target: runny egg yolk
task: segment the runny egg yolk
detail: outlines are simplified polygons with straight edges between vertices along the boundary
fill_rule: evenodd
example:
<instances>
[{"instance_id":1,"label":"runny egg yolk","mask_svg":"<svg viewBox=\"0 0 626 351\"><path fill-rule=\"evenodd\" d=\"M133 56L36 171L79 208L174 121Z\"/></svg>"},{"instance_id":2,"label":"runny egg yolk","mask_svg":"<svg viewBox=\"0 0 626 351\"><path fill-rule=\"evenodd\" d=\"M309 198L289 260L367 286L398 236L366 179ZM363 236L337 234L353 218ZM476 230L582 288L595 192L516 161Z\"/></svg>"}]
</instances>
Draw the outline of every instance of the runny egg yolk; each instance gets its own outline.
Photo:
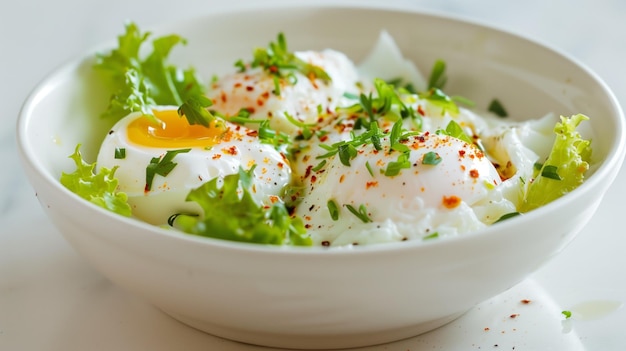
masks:
<instances>
[{"instance_id":1,"label":"runny egg yolk","mask_svg":"<svg viewBox=\"0 0 626 351\"><path fill-rule=\"evenodd\" d=\"M214 121L210 122L208 127L201 125L190 125L185 117L179 116L176 110L164 110L162 111L152 111L160 122L155 122L147 117L142 116L130 122L127 128L127 132L128 140L136 144L148 147L163 148L202 147L210 147L220 143L228 133L226 127L221 123Z\"/></svg>"}]
</instances>

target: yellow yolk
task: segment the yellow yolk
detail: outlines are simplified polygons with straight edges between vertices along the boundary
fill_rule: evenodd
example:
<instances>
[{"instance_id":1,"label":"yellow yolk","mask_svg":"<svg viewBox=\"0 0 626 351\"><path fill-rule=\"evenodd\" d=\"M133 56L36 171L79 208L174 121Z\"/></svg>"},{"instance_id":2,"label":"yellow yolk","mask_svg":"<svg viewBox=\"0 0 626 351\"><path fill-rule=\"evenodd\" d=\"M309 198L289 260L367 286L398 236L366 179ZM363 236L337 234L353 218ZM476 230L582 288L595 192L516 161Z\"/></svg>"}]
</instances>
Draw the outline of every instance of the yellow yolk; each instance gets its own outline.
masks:
<instances>
[{"instance_id":1,"label":"yellow yolk","mask_svg":"<svg viewBox=\"0 0 626 351\"><path fill-rule=\"evenodd\" d=\"M185 117L179 116L176 110L164 110L162 111L154 111L154 114L159 121L158 124L144 116L137 118L130 123L127 128L127 132L128 140L136 144L149 147L162 148L203 147L210 147L220 143L227 133L227 129L220 122L212 121L208 127L200 125L190 125Z\"/></svg>"}]
</instances>

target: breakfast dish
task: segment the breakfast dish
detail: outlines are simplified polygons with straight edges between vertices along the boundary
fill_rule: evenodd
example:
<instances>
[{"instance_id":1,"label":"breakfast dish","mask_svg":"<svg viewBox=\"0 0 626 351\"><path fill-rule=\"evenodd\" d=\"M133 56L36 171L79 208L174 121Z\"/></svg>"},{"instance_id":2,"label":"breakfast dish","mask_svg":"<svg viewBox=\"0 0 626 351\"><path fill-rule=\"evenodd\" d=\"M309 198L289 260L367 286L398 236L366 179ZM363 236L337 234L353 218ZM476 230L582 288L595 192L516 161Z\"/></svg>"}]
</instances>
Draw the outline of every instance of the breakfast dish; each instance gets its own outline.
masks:
<instances>
[{"instance_id":1,"label":"breakfast dish","mask_svg":"<svg viewBox=\"0 0 626 351\"><path fill-rule=\"evenodd\" d=\"M120 47L99 57L96 67L112 85L113 97L104 117L117 121L104 138L95 164L82 161L79 145L73 155L78 171L61 175L61 182L69 189L100 206L149 223L192 234L230 240L289 245L350 246L410 240L427 241L474 232L502 220L528 212L569 192L582 183L591 159L590 141L583 138L575 129L587 116L556 117L553 113L534 120L516 121L496 99L483 111L473 111L470 100L445 94L443 90L447 81L445 61L436 61L427 80L399 51L390 36L384 32L368 57L359 65L337 50L289 52L285 36L281 33L265 48L254 49L252 60L234 60L234 71L216 76L205 86L192 69L183 70L168 63L169 50L185 40L175 35L154 39L154 52L142 59L138 49L148 38L132 23L120 38Z\"/></svg>"}]
</instances>

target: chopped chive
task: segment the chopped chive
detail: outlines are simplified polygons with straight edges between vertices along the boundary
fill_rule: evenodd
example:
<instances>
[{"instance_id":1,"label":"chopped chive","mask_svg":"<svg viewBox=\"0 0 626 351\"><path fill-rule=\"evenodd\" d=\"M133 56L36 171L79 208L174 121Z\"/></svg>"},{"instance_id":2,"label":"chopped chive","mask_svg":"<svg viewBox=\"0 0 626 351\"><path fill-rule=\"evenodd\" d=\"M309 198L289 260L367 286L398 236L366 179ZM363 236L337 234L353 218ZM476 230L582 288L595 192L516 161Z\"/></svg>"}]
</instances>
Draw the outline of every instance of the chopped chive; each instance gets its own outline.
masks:
<instances>
[{"instance_id":1,"label":"chopped chive","mask_svg":"<svg viewBox=\"0 0 626 351\"><path fill-rule=\"evenodd\" d=\"M116 148L114 154L114 158L117 159L125 159L126 155L126 149L124 148Z\"/></svg>"},{"instance_id":2,"label":"chopped chive","mask_svg":"<svg viewBox=\"0 0 626 351\"><path fill-rule=\"evenodd\" d=\"M544 165L541 172L541 176L545 177L546 178L557 180L561 180L562 179L557 172L558 168L557 166L551 165Z\"/></svg>"},{"instance_id":3,"label":"chopped chive","mask_svg":"<svg viewBox=\"0 0 626 351\"><path fill-rule=\"evenodd\" d=\"M371 176L374 177L374 174L370 164L369 165L369 161L366 161L366 164L365 164L368 171Z\"/></svg>"},{"instance_id":4,"label":"chopped chive","mask_svg":"<svg viewBox=\"0 0 626 351\"><path fill-rule=\"evenodd\" d=\"M276 96L280 96L281 95L280 82L279 77L275 76L273 78L274 86L274 90L273 92Z\"/></svg>"},{"instance_id":5,"label":"chopped chive","mask_svg":"<svg viewBox=\"0 0 626 351\"><path fill-rule=\"evenodd\" d=\"M325 166L327 161L325 160L321 160L323 161L319 163L319 164L312 168L313 171L316 172L318 171Z\"/></svg>"},{"instance_id":6,"label":"chopped chive","mask_svg":"<svg viewBox=\"0 0 626 351\"><path fill-rule=\"evenodd\" d=\"M427 240L437 238L439 237L439 233L438 232L434 232L434 233L427 235L422 238L423 240Z\"/></svg>"},{"instance_id":7,"label":"chopped chive","mask_svg":"<svg viewBox=\"0 0 626 351\"><path fill-rule=\"evenodd\" d=\"M568 310L565 310L561 312L565 317L567 319L571 318L572 316L572 312Z\"/></svg>"},{"instance_id":8,"label":"chopped chive","mask_svg":"<svg viewBox=\"0 0 626 351\"><path fill-rule=\"evenodd\" d=\"M334 221L337 221L339 217L339 210L337 205L335 201L331 199L327 202L327 206L331 217Z\"/></svg>"},{"instance_id":9,"label":"chopped chive","mask_svg":"<svg viewBox=\"0 0 626 351\"><path fill-rule=\"evenodd\" d=\"M366 207L362 204L360 205L358 210L349 204L345 204L346 208L353 214L363 222L365 223L372 222L371 218L368 216Z\"/></svg>"}]
</instances>

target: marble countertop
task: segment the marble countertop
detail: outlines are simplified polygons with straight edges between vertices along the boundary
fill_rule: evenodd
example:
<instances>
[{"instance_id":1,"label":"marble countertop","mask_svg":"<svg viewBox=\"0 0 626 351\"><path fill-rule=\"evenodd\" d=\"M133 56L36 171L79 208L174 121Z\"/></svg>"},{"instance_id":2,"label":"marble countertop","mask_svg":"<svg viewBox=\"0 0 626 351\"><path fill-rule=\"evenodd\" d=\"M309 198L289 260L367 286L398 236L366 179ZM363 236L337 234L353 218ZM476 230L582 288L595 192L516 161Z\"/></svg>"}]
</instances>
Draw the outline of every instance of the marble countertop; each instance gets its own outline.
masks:
<instances>
[{"instance_id":1,"label":"marble countertop","mask_svg":"<svg viewBox=\"0 0 626 351\"><path fill-rule=\"evenodd\" d=\"M67 60L115 36L125 21L132 20L144 26L154 26L167 21L209 12L216 7L243 6L250 1L184 0L58 0L52 1L25 0L5 5L0 14L0 158L3 170L0 174L0 350L256 350L261 348L220 339L190 328L172 319L145 302L113 285L78 256L45 217L19 164L15 143L15 119L26 96L44 76ZM363 349L372 350L623 350L626 344L626 308L621 307L626 300L626 254L626 232L619 219L623 214L622 198L626 195L623 168L595 216L567 248L528 279L512 289L481 304L456 321L431 333L394 343ZM582 62L606 81L623 105L626 101L626 81L623 68L626 57L626 2L615 0L528 0L523 2L442 0L385 0L389 5L452 14L502 28L552 46ZM573 310L577 316L565 321L561 310ZM346 3L377 4L383 1L346 1Z\"/></svg>"}]
</instances>

